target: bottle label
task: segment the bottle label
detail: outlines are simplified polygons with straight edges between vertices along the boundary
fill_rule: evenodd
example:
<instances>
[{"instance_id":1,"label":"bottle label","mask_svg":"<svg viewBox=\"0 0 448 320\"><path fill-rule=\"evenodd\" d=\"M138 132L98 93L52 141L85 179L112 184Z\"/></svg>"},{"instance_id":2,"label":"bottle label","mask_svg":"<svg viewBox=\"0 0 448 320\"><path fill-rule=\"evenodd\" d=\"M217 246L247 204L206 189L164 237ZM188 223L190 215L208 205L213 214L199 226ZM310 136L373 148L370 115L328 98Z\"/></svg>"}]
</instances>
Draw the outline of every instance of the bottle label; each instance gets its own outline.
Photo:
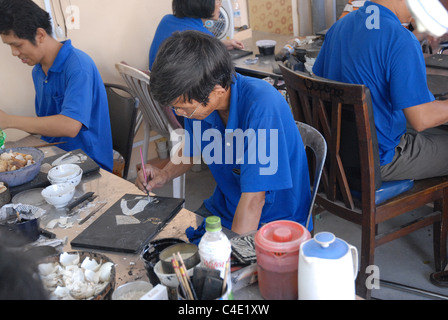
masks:
<instances>
[{"instance_id":1,"label":"bottle label","mask_svg":"<svg viewBox=\"0 0 448 320\"><path fill-rule=\"evenodd\" d=\"M294 47L289 44L286 44L284 47L288 52L292 54L294 51Z\"/></svg>"}]
</instances>

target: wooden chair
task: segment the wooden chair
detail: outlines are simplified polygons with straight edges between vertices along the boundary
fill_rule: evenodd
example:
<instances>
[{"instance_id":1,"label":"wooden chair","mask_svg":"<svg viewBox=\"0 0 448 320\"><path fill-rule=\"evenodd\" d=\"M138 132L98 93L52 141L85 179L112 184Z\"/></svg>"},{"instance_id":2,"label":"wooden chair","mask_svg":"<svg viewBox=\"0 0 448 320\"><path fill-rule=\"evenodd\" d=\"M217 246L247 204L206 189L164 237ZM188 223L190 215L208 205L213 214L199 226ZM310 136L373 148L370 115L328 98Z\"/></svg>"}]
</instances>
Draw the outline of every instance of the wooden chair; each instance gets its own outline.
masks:
<instances>
[{"instance_id":1,"label":"wooden chair","mask_svg":"<svg viewBox=\"0 0 448 320\"><path fill-rule=\"evenodd\" d=\"M371 292L367 285L367 267L373 265L375 248L390 241L406 235L418 229L433 225L435 270L442 271L447 262L448 184L448 177L441 177L416 181L401 181L384 183L381 181L378 149L371 105L370 92L366 86L349 84L311 77L302 73L297 73L281 66L281 70L287 87L295 119L313 126L323 134L328 144L328 154L321 181L321 188L316 197L316 204L331 213L361 226L360 268L356 286L358 295L369 299ZM431 213L405 224L382 233L378 233L378 225L398 216L431 203L434 209Z\"/></svg>"},{"instance_id":2,"label":"wooden chair","mask_svg":"<svg viewBox=\"0 0 448 320\"><path fill-rule=\"evenodd\" d=\"M144 72L133 67L123 62L116 64L116 68L123 78L128 86L140 100L139 108L145 126L144 135L143 156L146 162L148 155L148 145L150 141L150 132L155 131L166 138L170 141L177 141L177 134L175 130L181 127L171 109L159 105L153 98L150 89L150 77L149 72ZM185 174L173 180L173 198L185 198Z\"/></svg>"},{"instance_id":3,"label":"wooden chair","mask_svg":"<svg viewBox=\"0 0 448 320\"><path fill-rule=\"evenodd\" d=\"M133 147L134 135L139 99L133 95L129 88L119 85L106 83L105 86L108 99L113 145L113 149L119 153L124 158L124 167L121 175L123 179L127 179Z\"/></svg>"}]
</instances>

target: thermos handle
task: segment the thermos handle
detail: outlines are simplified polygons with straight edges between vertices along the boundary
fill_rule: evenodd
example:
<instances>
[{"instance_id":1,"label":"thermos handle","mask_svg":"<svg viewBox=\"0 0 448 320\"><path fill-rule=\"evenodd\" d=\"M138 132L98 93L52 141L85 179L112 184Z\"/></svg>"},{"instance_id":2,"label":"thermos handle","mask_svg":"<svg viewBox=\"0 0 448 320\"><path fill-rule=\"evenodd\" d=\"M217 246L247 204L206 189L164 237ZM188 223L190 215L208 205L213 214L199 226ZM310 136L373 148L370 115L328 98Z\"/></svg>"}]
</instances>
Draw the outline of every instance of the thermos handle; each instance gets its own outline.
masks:
<instances>
[{"instance_id":1,"label":"thermos handle","mask_svg":"<svg viewBox=\"0 0 448 320\"><path fill-rule=\"evenodd\" d=\"M349 245L352 254L354 270L354 279L358 278L357 277L358 271L358 252L356 247Z\"/></svg>"}]
</instances>

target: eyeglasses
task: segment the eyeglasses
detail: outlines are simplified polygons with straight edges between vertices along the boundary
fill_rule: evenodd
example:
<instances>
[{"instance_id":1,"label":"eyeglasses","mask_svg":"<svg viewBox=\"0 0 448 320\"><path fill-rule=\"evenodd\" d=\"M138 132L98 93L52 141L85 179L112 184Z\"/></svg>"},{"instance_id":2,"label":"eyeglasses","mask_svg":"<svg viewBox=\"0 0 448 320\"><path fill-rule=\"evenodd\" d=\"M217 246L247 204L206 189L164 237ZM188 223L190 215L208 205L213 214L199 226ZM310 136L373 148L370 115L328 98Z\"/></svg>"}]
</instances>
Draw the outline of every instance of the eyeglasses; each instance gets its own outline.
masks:
<instances>
[{"instance_id":1,"label":"eyeglasses","mask_svg":"<svg viewBox=\"0 0 448 320\"><path fill-rule=\"evenodd\" d=\"M200 104L199 103L191 114L187 116L186 113L185 108L183 108L171 106L169 107L177 114L179 114L186 118L190 118L194 115L198 108L199 108Z\"/></svg>"}]
</instances>

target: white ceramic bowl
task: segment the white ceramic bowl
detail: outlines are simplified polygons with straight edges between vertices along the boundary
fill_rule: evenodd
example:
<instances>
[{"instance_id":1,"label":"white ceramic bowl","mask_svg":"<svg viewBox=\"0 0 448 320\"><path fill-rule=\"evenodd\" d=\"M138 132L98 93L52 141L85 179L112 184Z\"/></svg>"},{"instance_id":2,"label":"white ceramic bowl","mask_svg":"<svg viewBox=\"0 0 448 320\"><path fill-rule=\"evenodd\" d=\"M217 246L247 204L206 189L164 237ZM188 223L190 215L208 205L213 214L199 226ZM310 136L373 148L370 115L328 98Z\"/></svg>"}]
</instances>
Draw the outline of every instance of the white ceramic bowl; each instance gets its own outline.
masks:
<instances>
[{"instance_id":1,"label":"white ceramic bowl","mask_svg":"<svg viewBox=\"0 0 448 320\"><path fill-rule=\"evenodd\" d=\"M51 184L70 183L76 187L80 182L82 178L83 171L78 165L74 164L65 164L54 167L48 173L47 177Z\"/></svg>"},{"instance_id":2,"label":"white ceramic bowl","mask_svg":"<svg viewBox=\"0 0 448 320\"><path fill-rule=\"evenodd\" d=\"M66 180L74 177L78 175L81 169L79 165L75 164L63 164L55 167L51 169L48 173L48 177L54 180Z\"/></svg>"},{"instance_id":3,"label":"white ceramic bowl","mask_svg":"<svg viewBox=\"0 0 448 320\"><path fill-rule=\"evenodd\" d=\"M116 289L114 291L112 295L112 300L138 300L152 289L153 287L151 283L144 281L133 281L122 285Z\"/></svg>"},{"instance_id":4,"label":"white ceramic bowl","mask_svg":"<svg viewBox=\"0 0 448 320\"><path fill-rule=\"evenodd\" d=\"M41 193L45 200L56 208L62 208L66 206L72 199L74 195L75 191L75 186L69 183L64 183L60 184L54 184L49 186L44 189Z\"/></svg>"},{"instance_id":5,"label":"white ceramic bowl","mask_svg":"<svg viewBox=\"0 0 448 320\"><path fill-rule=\"evenodd\" d=\"M171 274L168 274L164 273L162 268L161 261L158 261L154 267L154 271L157 276L162 284L168 287L175 288L177 288L179 285L178 279L175 273ZM192 277L194 269L194 267L187 270L187 274L191 277Z\"/></svg>"}]
</instances>

